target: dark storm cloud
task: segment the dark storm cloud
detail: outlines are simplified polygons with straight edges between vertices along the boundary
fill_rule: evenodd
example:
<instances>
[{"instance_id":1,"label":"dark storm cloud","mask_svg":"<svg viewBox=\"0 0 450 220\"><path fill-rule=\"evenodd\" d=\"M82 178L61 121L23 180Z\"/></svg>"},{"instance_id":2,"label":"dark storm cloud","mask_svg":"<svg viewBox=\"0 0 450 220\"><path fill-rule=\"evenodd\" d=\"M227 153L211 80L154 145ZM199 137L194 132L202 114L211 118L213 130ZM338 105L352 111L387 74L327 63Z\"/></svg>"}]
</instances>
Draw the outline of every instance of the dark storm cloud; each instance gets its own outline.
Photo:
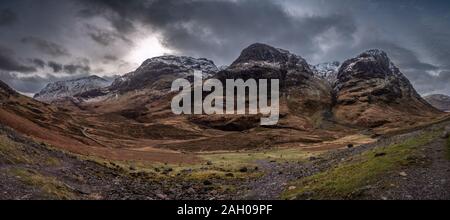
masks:
<instances>
[{"instance_id":1,"label":"dark storm cloud","mask_svg":"<svg viewBox=\"0 0 450 220\"><path fill-rule=\"evenodd\" d=\"M115 43L117 40L121 40L128 43L131 43L131 40L130 40L123 35L121 35L118 33L114 31L105 30L88 24L86 26L89 31L88 36L89 34L90 38L99 44L103 46L110 46L110 45Z\"/></svg>"},{"instance_id":2,"label":"dark storm cloud","mask_svg":"<svg viewBox=\"0 0 450 220\"><path fill-rule=\"evenodd\" d=\"M26 73L35 72L36 70L37 69L31 66L27 66L23 64L19 61L15 59L13 55L14 53L13 51L7 48L0 46L0 70Z\"/></svg>"},{"instance_id":3,"label":"dark storm cloud","mask_svg":"<svg viewBox=\"0 0 450 220\"><path fill-rule=\"evenodd\" d=\"M323 16L311 16L295 17L291 15L279 4L275 1L261 0L226 1L186 1L164 0L147 1L93 0L84 1L89 7L92 14L101 14L113 23L126 24L132 28L126 29L121 25L114 25L120 33L135 29L133 25L136 21L147 25L163 35L163 41L166 46L175 49L181 53L196 56L206 56L222 63L229 63L237 56L241 49L255 42L263 42L290 49L302 53L308 54L315 51L314 38L327 31L334 30L338 38L350 40L356 28L352 18L342 14L334 14Z\"/></svg>"},{"instance_id":4,"label":"dark storm cloud","mask_svg":"<svg viewBox=\"0 0 450 220\"><path fill-rule=\"evenodd\" d=\"M91 67L89 66L89 62L79 62L72 64L64 64L66 65L53 61L49 61L47 65L48 65L53 72L54 73L59 73L72 74L70 75L77 74L87 74L91 71Z\"/></svg>"},{"instance_id":5,"label":"dark storm cloud","mask_svg":"<svg viewBox=\"0 0 450 220\"><path fill-rule=\"evenodd\" d=\"M44 68L46 66L46 62L38 58L33 58L35 59L29 59L30 62L35 66L39 68Z\"/></svg>"},{"instance_id":6,"label":"dark storm cloud","mask_svg":"<svg viewBox=\"0 0 450 220\"><path fill-rule=\"evenodd\" d=\"M73 76L87 72L123 73L137 66L139 61L133 60L130 55L133 49L152 35L158 37L164 45L175 53L182 55L210 58L220 65L230 64L239 54L242 49L255 42L267 43L277 47L287 49L305 58L312 64L334 60L341 61L357 55L366 49L379 48L385 50L421 93L429 93L435 91L443 91L449 94L450 50L450 2L438 0L432 1L386 0L231 0L115 0L1 0L0 5L0 28L8 26L8 31L0 33L0 42L15 50L16 56L2 56L3 69L32 71L34 67L39 70L39 80L28 79L23 82L39 84L40 80L51 80L47 73L55 77L69 74ZM53 66L48 61L44 67L29 60L38 57L42 60L55 62ZM87 57L91 62L80 62L77 57Z\"/></svg>"},{"instance_id":7,"label":"dark storm cloud","mask_svg":"<svg viewBox=\"0 0 450 220\"><path fill-rule=\"evenodd\" d=\"M73 64L63 65L64 72L71 74L82 73L89 73L91 69L90 67L86 65Z\"/></svg>"},{"instance_id":8,"label":"dark storm cloud","mask_svg":"<svg viewBox=\"0 0 450 220\"><path fill-rule=\"evenodd\" d=\"M4 72L0 71L0 80L6 83L18 91L29 94L33 94L42 89L49 83L58 81L67 80L84 77L88 74L82 74L71 76L67 76L61 77L50 74L45 74L41 76L40 75L28 76L20 76L16 73Z\"/></svg>"},{"instance_id":9,"label":"dark storm cloud","mask_svg":"<svg viewBox=\"0 0 450 220\"><path fill-rule=\"evenodd\" d=\"M17 22L18 18L17 14L12 11L8 9L0 9L0 27L3 26L9 26Z\"/></svg>"},{"instance_id":10,"label":"dark storm cloud","mask_svg":"<svg viewBox=\"0 0 450 220\"><path fill-rule=\"evenodd\" d=\"M54 73L58 73L62 71L63 69L63 65L54 61L49 61L48 64L48 66L52 69Z\"/></svg>"},{"instance_id":11,"label":"dark storm cloud","mask_svg":"<svg viewBox=\"0 0 450 220\"><path fill-rule=\"evenodd\" d=\"M63 56L70 56L70 54L66 48L61 45L51 42L47 40L36 37L30 37L32 36L28 37L21 38L21 42L25 44L29 44L31 45L43 53L50 55L54 57Z\"/></svg>"}]
</instances>

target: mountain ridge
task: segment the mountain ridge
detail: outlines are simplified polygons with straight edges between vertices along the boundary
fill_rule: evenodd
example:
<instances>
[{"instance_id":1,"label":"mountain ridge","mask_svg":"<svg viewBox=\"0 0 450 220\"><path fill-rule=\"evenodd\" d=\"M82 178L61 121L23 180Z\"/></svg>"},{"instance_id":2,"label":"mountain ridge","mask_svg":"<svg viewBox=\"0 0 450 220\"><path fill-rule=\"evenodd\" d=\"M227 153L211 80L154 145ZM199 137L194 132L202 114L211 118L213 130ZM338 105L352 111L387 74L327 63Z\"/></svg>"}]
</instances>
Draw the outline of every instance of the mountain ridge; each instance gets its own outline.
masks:
<instances>
[{"instance_id":1,"label":"mountain ridge","mask_svg":"<svg viewBox=\"0 0 450 220\"><path fill-rule=\"evenodd\" d=\"M61 100L67 98L73 98L75 95L92 90L105 87L109 85L109 83L107 80L95 75L94 75L73 79L54 82L47 84L45 88L42 89L39 93L35 94L34 98L40 101L51 102Z\"/></svg>"}]
</instances>

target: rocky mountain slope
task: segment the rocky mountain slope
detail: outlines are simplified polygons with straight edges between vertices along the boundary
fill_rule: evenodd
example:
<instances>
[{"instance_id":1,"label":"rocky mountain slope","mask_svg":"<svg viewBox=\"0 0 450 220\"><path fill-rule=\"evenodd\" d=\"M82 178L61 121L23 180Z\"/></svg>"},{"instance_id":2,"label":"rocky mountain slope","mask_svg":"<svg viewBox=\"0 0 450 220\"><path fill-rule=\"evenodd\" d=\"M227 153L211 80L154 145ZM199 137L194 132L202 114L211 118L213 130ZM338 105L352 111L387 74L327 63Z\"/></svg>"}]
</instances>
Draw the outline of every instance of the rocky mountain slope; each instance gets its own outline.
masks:
<instances>
[{"instance_id":1,"label":"rocky mountain slope","mask_svg":"<svg viewBox=\"0 0 450 220\"><path fill-rule=\"evenodd\" d=\"M450 97L446 95L438 94L434 94L436 95L431 95L424 97L424 99L436 108L442 111L450 112Z\"/></svg>"},{"instance_id":2,"label":"rocky mountain slope","mask_svg":"<svg viewBox=\"0 0 450 220\"><path fill-rule=\"evenodd\" d=\"M34 98L40 101L47 102L51 102L73 97L77 94L83 93L92 90L102 88L107 86L111 83L100 77L94 75L94 76L85 77L77 79L69 80L65 81L61 81L50 83L47 86L34 96Z\"/></svg>"},{"instance_id":3,"label":"rocky mountain slope","mask_svg":"<svg viewBox=\"0 0 450 220\"><path fill-rule=\"evenodd\" d=\"M316 126L315 121L324 116L331 108L332 99L331 95L330 88L323 80L316 78L308 63L301 57L286 50L276 48L260 43L251 45L242 51L241 55L225 70L219 72L216 77L225 84L226 79L254 79L258 81L260 79L279 79L280 85L280 111L283 118L277 126L284 127L290 127L307 130ZM219 118L212 116L205 116L200 120L203 125L213 123L215 128L228 126L246 129L258 126L260 122L259 117L251 116L246 117L238 116L220 116ZM219 121L224 125L221 127Z\"/></svg>"},{"instance_id":4,"label":"rocky mountain slope","mask_svg":"<svg viewBox=\"0 0 450 220\"><path fill-rule=\"evenodd\" d=\"M209 78L219 71L214 62L203 58L198 59L184 56L162 56L146 60L141 66L134 71L117 78L110 86L104 88L91 90L77 95L75 97L79 104L85 103L87 108L97 112L118 112L122 111L127 115L144 115L147 110L146 106L151 103L155 104L158 100L165 99L169 99L170 91L172 83L175 79L184 78L192 80L194 71L202 71L204 79ZM168 100L162 108L170 107L170 101ZM99 104L89 105L92 103L97 103Z\"/></svg>"},{"instance_id":5,"label":"rocky mountain slope","mask_svg":"<svg viewBox=\"0 0 450 220\"><path fill-rule=\"evenodd\" d=\"M337 120L352 124L371 128L378 127L388 124L393 124L400 123L404 126L409 123L413 123L421 118L431 117L440 113L425 101L415 90L409 81L391 61L385 52L378 50L369 50L352 59L345 61L340 68L334 89L336 93L336 102L333 110Z\"/></svg>"}]
</instances>

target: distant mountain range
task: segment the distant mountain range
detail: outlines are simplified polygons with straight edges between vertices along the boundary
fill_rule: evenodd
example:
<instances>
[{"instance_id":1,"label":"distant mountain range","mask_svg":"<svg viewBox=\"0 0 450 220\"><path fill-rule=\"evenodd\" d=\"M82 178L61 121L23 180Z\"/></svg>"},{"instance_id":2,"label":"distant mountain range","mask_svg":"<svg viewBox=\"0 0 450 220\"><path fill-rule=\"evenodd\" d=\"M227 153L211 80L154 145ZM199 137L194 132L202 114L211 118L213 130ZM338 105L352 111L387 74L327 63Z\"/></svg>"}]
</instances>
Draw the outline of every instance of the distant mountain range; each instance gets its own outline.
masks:
<instances>
[{"instance_id":1,"label":"distant mountain range","mask_svg":"<svg viewBox=\"0 0 450 220\"><path fill-rule=\"evenodd\" d=\"M271 132L279 133L281 139L291 140L290 132L282 132L295 130L301 137L314 137L316 141L336 138L336 129L346 133L355 128L372 130L377 132L414 126L432 118L442 117L442 112L433 107L418 94L409 81L391 61L386 53L380 50L368 50L355 57L342 63L334 62L316 65L310 65L300 56L283 49L257 43L245 48L240 55L230 66L218 69L212 60L177 56L165 56L148 59L137 70L118 78L111 84L106 80L96 76L74 80L52 83L34 97L38 99L75 113L80 112L92 115L88 123L93 123L98 137L108 134L114 136L125 127L129 127L126 133L122 134L139 140L156 138L179 139L210 136L209 132L253 131L242 140L235 142L222 141L222 148L252 148L255 142L265 142L266 136L253 130L259 127L261 115L214 115L174 116L170 107L172 97L177 94L170 92L172 80L182 77L191 80L193 71L202 70L206 78L216 78L223 81L227 79L280 79L280 121ZM206 138L199 142L175 142L169 146L175 149L186 148L190 150L212 148L217 145L208 143L215 138ZM46 112L50 115L58 113L50 109L42 110L35 108L30 112ZM6 101L11 94L11 89L4 85L5 92L2 96ZM14 114L33 116L20 110L12 106ZM109 120L116 120L115 125L123 124L120 128L110 125ZM149 124L160 128L148 132ZM76 121L67 126L78 126ZM31 104L31 106L40 106L40 104ZM158 142L162 147L165 142ZM275 141L274 145L283 143ZM258 139L252 141L250 137Z\"/></svg>"},{"instance_id":2,"label":"distant mountain range","mask_svg":"<svg viewBox=\"0 0 450 220\"><path fill-rule=\"evenodd\" d=\"M281 79L283 114L298 117L311 122L311 118L341 121L345 123L368 127L376 127L391 123L413 123L415 116L424 117L434 114L438 111L420 97L409 81L391 61L386 53L380 50L369 50L356 57L343 62L333 62L314 65L308 64L305 59L286 50L276 48L260 43L254 44L243 50L241 54L230 66L221 69L217 68L213 61L180 56L165 56L153 58L146 61L135 71L118 78L110 85L104 80L96 76L63 82L52 83L34 97L40 101L49 101L70 97L76 99L78 103L85 103L87 108L92 107L91 103L95 103L99 109L103 102L111 105L120 100L114 109L122 111L131 111L142 119L148 117L152 109L142 108L142 103L149 103L168 95L173 80L179 78L189 78L194 70L202 70L206 79L211 77L224 80L228 78ZM232 117L222 122L226 124L228 120L232 120L230 127L240 127L246 129L256 126L257 119L252 119L252 123L248 123L248 117L242 119L245 126L241 127L239 119ZM194 119L203 125L215 127L223 127L213 116L200 119ZM143 94L148 94L138 100L125 104L129 100L135 99ZM300 124L288 125L291 121L287 120L287 126L297 126ZM307 122L301 126L314 126Z\"/></svg>"},{"instance_id":3,"label":"distant mountain range","mask_svg":"<svg viewBox=\"0 0 450 220\"><path fill-rule=\"evenodd\" d=\"M434 107L420 96L408 80L382 50L368 50L342 63L334 62L310 66L304 58L285 50L262 44L253 44L246 48L230 66L217 68L213 61L179 56L163 56L147 60L137 70L116 79L113 83L96 76L66 81L51 83L32 99L16 92L0 81L0 165L6 168L23 168L20 173L12 169L10 175L2 175L1 181L13 198L40 198L47 195L42 189L42 178L64 182L48 189L69 192L69 198L132 198L147 199L188 198L215 198L219 194L231 195L233 199L247 196L247 190L258 184L264 193L271 192L266 186L273 186L273 176L282 190L291 185L281 186L297 172L301 177L313 175L323 177L330 172L350 188L341 198L345 199L352 195L360 200L360 183L366 190L378 185L375 199L387 195L377 191L386 187L371 181L375 172L391 183L392 175L408 182L409 186L416 187L415 182L409 182L404 177L414 172L419 164L425 165L439 163L433 182L443 186L430 195L440 195L449 187L441 181L446 172L447 160L444 156L445 143L436 132L445 131L450 115L435 108L445 110L448 106L448 97L438 96L427 97ZM277 125L261 127L260 120L263 115L174 115L171 109L171 100L178 93L170 91L172 80L179 78L191 80L194 70L202 70L205 77L223 81L227 79L280 79L280 119ZM37 185L22 187L16 183L33 177L39 180ZM418 147L427 142L436 151L422 151ZM428 185L429 176L419 176L421 184ZM223 189L224 185L236 187L237 191ZM265 166L269 167L271 175L264 175ZM208 188L217 185L219 191ZM264 198L256 193L254 198ZM433 163L428 160L435 157ZM318 184L314 180L311 186Z\"/></svg>"}]
</instances>

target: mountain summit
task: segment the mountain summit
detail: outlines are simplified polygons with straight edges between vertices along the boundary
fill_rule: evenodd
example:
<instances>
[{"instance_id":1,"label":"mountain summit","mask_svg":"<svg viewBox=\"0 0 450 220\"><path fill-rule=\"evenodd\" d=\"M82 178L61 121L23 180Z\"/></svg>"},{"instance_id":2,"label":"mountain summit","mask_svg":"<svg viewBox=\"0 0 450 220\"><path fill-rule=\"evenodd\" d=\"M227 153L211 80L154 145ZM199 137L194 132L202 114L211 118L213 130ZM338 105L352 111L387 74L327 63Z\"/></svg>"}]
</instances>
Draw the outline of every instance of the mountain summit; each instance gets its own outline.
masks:
<instances>
[{"instance_id":1,"label":"mountain summit","mask_svg":"<svg viewBox=\"0 0 450 220\"><path fill-rule=\"evenodd\" d=\"M34 98L40 101L47 102L57 101L66 98L70 98L78 94L92 90L105 87L109 85L108 81L100 77L93 75L95 76L90 76L77 79L62 81L55 82L53 83L49 83L47 86L34 96Z\"/></svg>"},{"instance_id":2,"label":"mountain summit","mask_svg":"<svg viewBox=\"0 0 450 220\"><path fill-rule=\"evenodd\" d=\"M251 65L268 66L278 66L281 68L290 68L299 67L303 68L302 71L306 71L311 72L307 63L305 59L286 50L280 49L265 44L257 43L251 45L243 50L240 55L233 63L230 67L233 68L247 66Z\"/></svg>"},{"instance_id":3,"label":"mountain summit","mask_svg":"<svg viewBox=\"0 0 450 220\"><path fill-rule=\"evenodd\" d=\"M387 54L383 51L374 49L364 52L358 56L344 62L340 68L337 77L337 81L334 87L336 94L336 104L334 111L337 118L352 124L371 127L376 127L388 123L399 121L405 122L417 120L415 117L424 117L438 112L430 105L418 94L409 81L391 61Z\"/></svg>"},{"instance_id":4,"label":"mountain summit","mask_svg":"<svg viewBox=\"0 0 450 220\"><path fill-rule=\"evenodd\" d=\"M208 78L218 72L219 70L213 61L202 58L198 59L190 57L180 56L160 56L162 57L157 57L146 60L140 67L133 72L127 74L115 80L109 89L112 91L117 91L121 93L132 91L145 89L170 90L172 81L178 78L186 78L191 77L194 71L202 71L204 75L204 78Z\"/></svg>"}]
</instances>

